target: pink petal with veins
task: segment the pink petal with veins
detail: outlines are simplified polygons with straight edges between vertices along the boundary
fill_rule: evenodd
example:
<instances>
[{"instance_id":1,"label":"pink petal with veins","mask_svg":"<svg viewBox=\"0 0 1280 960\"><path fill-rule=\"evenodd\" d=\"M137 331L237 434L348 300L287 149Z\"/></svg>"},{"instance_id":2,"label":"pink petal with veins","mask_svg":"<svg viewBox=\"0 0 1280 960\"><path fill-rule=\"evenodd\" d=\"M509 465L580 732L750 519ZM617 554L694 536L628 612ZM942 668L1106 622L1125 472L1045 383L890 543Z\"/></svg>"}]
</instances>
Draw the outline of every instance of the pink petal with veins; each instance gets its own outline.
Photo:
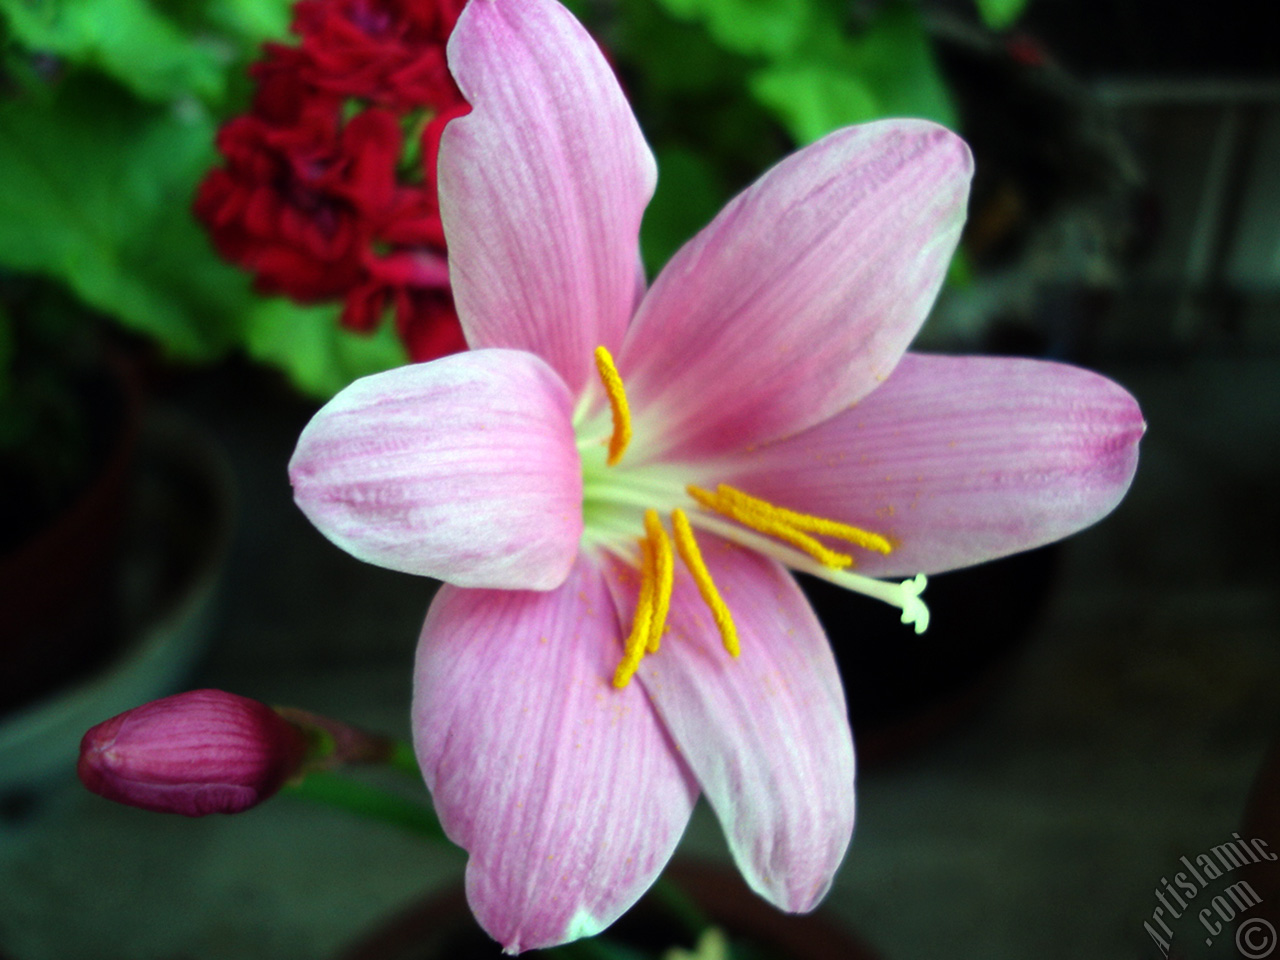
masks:
<instances>
[{"instance_id":1,"label":"pink petal with veins","mask_svg":"<svg viewBox=\"0 0 1280 960\"><path fill-rule=\"evenodd\" d=\"M634 903L665 866L691 814L698 790L639 685L616 691L609 682L621 645L617 616L598 567L582 560L558 590L539 592L440 589L424 625L416 663L413 722L416 751L444 829L469 855L466 883L469 901L480 924L511 953L550 946L600 932Z\"/></svg>"},{"instance_id":2,"label":"pink petal with veins","mask_svg":"<svg viewBox=\"0 0 1280 960\"><path fill-rule=\"evenodd\" d=\"M673 257L642 302L618 360L634 407L652 411L661 433L651 452L681 457L713 454L752 442L765 442L815 425L872 391L891 372L931 308L963 226L972 161L966 144L946 129L924 121L892 120L843 129L784 159L726 207L716 219Z\"/></svg>"},{"instance_id":3,"label":"pink petal with veins","mask_svg":"<svg viewBox=\"0 0 1280 960\"><path fill-rule=\"evenodd\" d=\"M484 350L463 353L366 377L348 386L319 411L301 434L289 468L296 504L325 536L358 559L400 571L435 577L460 586L549 589L562 583L574 561L583 527L581 467L571 423L572 400L562 381L546 363L532 354L509 350Z\"/></svg>"},{"instance_id":4,"label":"pink petal with veins","mask_svg":"<svg viewBox=\"0 0 1280 960\"><path fill-rule=\"evenodd\" d=\"M751 888L783 910L810 911L824 896L850 842L854 817L854 751L841 683L826 635L792 577L777 563L700 532L697 539L714 581L732 613L741 644L741 656L733 659L721 646L721 637L689 574L677 572L667 630L658 652L646 656L636 674L719 818L736 861ZM632 616L637 594L634 572L616 566L609 583L624 622Z\"/></svg>"},{"instance_id":5,"label":"pink petal with veins","mask_svg":"<svg viewBox=\"0 0 1280 960\"><path fill-rule=\"evenodd\" d=\"M954 357L907 354L887 382L852 408L805 433L741 454L724 481L780 505L848 523L885 535L897 545L889 556L855 549L859 571L875 576L900 577L964 567L1064 538L1104 517L1121 501L1133 477L1145 423L1134 397L1113 381L1083 369L1052 362L998 357Z\"/></svg>"},{"instance_id":6,"label":"pink petal with veins","mask_svg":"<svg viewBox=\"0 0 1280 960\"><path fill-rule=\"evenodd\" d=\"M575 394L594 378L592 352L598 344L617 350L636 301L639 224L656 182L656 165L613 73L594 41L562 6L537 0L472 0L462 14L449 45L450 66L473 112L450 123L444 132L439 158L440 206L448 243L450 277L461 323L471 347L512 347L532 351L548 361Z\"/></svg>"}]
</instances>

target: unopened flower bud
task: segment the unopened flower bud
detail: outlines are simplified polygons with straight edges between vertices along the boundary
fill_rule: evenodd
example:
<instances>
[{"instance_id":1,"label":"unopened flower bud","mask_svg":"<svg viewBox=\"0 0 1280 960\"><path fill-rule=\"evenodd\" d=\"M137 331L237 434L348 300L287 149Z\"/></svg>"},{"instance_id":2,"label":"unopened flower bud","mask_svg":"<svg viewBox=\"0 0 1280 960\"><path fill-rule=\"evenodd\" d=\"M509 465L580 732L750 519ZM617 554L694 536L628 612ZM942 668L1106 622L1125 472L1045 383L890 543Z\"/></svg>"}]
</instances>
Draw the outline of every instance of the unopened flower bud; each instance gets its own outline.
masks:
<instances>
[{"instance_id":1,"label":"unopened flower bud","mask_svg":"<svg viewBox=\"0 0 1280 960\"><path fill-rule=\"evenodd\" d=\"M149 810L195 816L243 811L271 797L300 767L308 750L305 735L263 703L223 691L208 689L174 695L133 708L90 729L82 738L77 775L88 789L110 800Z\"/></svg>"}]
</instances>

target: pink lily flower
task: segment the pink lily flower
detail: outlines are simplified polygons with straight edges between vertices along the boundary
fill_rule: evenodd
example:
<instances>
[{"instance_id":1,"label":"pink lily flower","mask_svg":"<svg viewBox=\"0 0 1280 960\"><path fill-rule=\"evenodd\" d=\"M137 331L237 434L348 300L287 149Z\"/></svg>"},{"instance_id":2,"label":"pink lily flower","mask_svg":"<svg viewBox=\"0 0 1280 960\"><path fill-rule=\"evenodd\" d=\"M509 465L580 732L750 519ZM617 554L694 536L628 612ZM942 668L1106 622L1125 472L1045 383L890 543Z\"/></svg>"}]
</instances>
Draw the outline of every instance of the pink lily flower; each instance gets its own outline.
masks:
<instances>
[{"instance_id":1,"label":"pink lily flower","mask_svg":"<svg viewBox=\"0 0 1280 960\"><path fill-rule=\"evenodd\" d=\"M1032 360L905 354L937 293L963 223L972 159L959 138L925 121L886 121L838 131L776 165L678 253L647 291L638 266L638 229L656 179L655 164L611 70L585 30L555 0L471 0L449 43L450 66L473 111L445 129L438 167L453 293L471 351L358 380L325 406L302 433L290 469L297 504L329 539L364 561L444 580L421 630L412 719L418 757L445 831L468 852L467 895L480 924L512 954L599 933L639 898L668 861L701 791L719 818L739 868L756 892L786 911L809 911L824 897L850 840L854 818L854 750L841 686L828 640L787 568L804 570L903 608L903 621L924 629L923 575L1030 548L1078 531L1112 510L1131 483L1144 424L1135 401L1118 385L1082 369Z\"/></svg>"}]
</instances>

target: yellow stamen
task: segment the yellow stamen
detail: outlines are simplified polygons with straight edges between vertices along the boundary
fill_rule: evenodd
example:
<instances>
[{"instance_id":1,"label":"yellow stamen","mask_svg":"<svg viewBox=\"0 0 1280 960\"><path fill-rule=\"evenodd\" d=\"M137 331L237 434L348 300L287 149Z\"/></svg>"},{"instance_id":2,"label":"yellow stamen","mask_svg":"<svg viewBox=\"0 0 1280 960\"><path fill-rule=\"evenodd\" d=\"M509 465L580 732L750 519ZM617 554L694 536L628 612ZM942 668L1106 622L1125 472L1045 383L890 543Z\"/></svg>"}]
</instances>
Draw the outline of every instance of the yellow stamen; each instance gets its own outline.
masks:
<instances>
[{"instance_id":1,"label":"yellow stamen","mask_svg":"<svg viewBox=\"0 0 1280 960\"><path fill-rule=\"evenodd\" d=\"M597 369L609 401L612 415L613 429L608 445L607 465L611 467L619 464L632 436L632 428L629 408L622 380L610 352L603 346L598 346L594 352Z\"/></svg>"},{"instance_id":2,"label":"yellow stamen","mask_svg":"<svg viewBox=\"0 0 1280 960\"><path fill-rule=\"evenodd\" d=\"M672 511L672 523L676 548L694 580L701 597L711 611L715 623L722 637L723 644L727 652L736 659L740 653L740 647L735 626L730 611L717 590L700 552L685 512L678 508Z\"/></svg>"},{"instance_id":3,"label":"yellow stamen","mask_svg":"<svg viewBox=\"0 0 1280 960\"><path fill-rule=\"evenodd\" d=\"M838 569L853 565L853 557L830 549L814 538L793 527L771 511L782 511L765 503L770 510L759 510L738 501L725 498L694 486L688 486L687 491L691 497L701 505L758 531L780 539L807 553L825 566Z\"/></svg>"},{"instance_id":4,"label":"yellow stamen","mask_svg":"<svg viewBox=\"0 0 1280 960\"><path fill-rule=\"evenodd\" d=\"M652 627L655 596L655 550L647 538L640 541L641 553L641 584L631 632L624 646L624 655L615 672L612 685L620 689L626 687L639 665L645 653Z\"/></svg>"},{"instance_id":5,"label":"yellow stamen","mask_svg":"<svg viewBox=\"0 0 1280 960\"><path fill-rule=\"evenodd\" d=\"M661 637L666 625L674 579L674 562L672 544L663 527L656 510L650 509L645 512L644 521L654 561L653 571L656 582L651 623L646 649L648 653L655 653L659 650Z\"/></svg>"},{"instance_id":6,"label":"yellow stamen","mask_svg":"<svg viewBox=\"0 0 1280 960\"><path fill-rule=\"evenodd\" d=\"M616 688L624 688L634 675L646 653L654 653L658 651L669 610L674 578L674 565L672 545L662 525L656 510L648 509L644 516L646 536L639 540L641 585L631 631L624 645L624 655L615 672L613 683Z\"/></svg>"},{"instance_id":7,"label":"yellow stamen","mask_svg":"<svg viewBox=\"0 0 1280 960\"><path fill-rule=\"evenodd\" d=\"M889 541L884 537L857 527L817 516L801 513L780 507L724 484L718 484L717 495L724 501L738 503L749 509L772 517L797 530L838 538L857 546L887 555L891 553L893 548Z\"/></svg>"}]
</instances>

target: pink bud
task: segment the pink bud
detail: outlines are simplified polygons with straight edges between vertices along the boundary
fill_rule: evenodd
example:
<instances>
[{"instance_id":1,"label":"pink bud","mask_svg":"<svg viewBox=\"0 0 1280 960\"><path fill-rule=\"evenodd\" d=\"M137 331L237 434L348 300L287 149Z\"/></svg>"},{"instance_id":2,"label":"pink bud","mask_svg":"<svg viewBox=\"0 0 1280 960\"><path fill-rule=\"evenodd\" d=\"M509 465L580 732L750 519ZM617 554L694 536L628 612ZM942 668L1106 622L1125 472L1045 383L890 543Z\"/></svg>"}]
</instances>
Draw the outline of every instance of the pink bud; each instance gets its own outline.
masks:
<instances>
[{"instance_id":1,"label":"pink bud","mask_svg":"<svg viewBox=\"0 0 1280 960\"><path fill-rule=\"evenodd\" d=\"M82 739L77 771L82 783L91 791L112 800L148 810L193 816L244 811L269 798L300 768L308 746L302 733L263 703L223 691L207 689L173 695L129 710L91 728Z\"/></svg>"}]
</instances>

